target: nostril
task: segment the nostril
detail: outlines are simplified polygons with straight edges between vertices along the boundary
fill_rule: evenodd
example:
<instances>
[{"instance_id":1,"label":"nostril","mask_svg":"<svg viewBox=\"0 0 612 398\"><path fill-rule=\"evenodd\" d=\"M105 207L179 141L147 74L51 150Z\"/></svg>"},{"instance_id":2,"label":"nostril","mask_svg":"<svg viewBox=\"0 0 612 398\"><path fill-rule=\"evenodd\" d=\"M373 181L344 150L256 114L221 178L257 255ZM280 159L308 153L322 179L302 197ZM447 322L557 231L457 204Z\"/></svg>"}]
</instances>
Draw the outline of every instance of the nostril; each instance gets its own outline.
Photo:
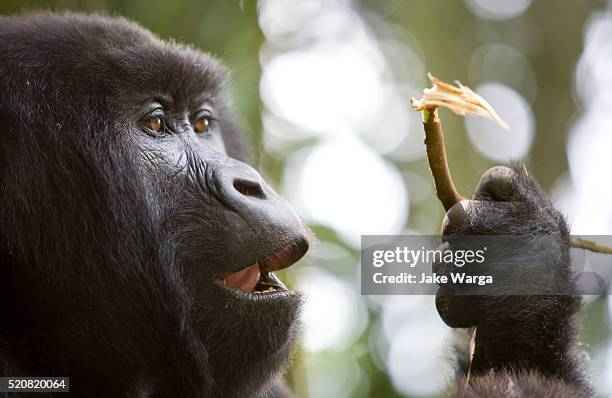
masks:
<instances>
[{"instance_id":1,"label":"nostril","mask_svg":"<svg viewBox=\"0 0 612 398\"><path fill-rule=\"evenodd\" d=\"M233 185L236 190L245 196L254 197L262 199L266 197L261 184L258 182L250 180L237 178L233 181Z\"/></svg>"}]
</instances>

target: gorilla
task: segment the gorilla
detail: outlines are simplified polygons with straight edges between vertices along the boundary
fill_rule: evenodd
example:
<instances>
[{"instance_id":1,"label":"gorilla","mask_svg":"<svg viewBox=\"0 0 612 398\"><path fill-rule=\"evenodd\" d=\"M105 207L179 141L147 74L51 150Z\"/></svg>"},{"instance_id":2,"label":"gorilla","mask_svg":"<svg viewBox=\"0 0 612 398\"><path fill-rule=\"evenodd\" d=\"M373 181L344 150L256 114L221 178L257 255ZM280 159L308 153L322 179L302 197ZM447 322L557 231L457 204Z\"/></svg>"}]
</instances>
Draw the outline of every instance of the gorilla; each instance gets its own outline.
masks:
<instances>
[{"instance_id":1,"label":"gorilla","mask_svg":"<svg viewBox=\"0 0 612 398\"><path fill-rule=\"evenodd\" d=\"M75 14L38 13L0 18L0 279L0 376L70 377L71 395L92 397L278 397L287 395L278 378L290 355L297 331L300 294L286 288L273 272L292 265L307 252L311 236L291 209L249 165L238 125L230 109L224 68L212 57L190 47L157 39L149 32L125 19ZM465 397L578 397L591 395L576 348L576 317L581 305L569 268L568 226L534 180L518 167L493 169L484 175L473 199L457 204L446 214L444 235L491 235L552 236L550 246L529 245L489 266L517 285L531 270L556 275L556 281L571 295L491 296L458 294L440 289L436 298L437 311L449 326L474 332L473 351L458 346L457 381L451 395Z\"/></svg>"},{"instance_id":2,"label":"gorilla","mask_svg":"<svg viewBox=\"0 0 612 398\"><path fill-rule=\"evenodd\" d=\"M273 272L295 263L308 250L309 234L291 208L248 165L239 138L239 128L230 110L224 68L212 57L190 47L159 40L148 31L124 19L70 14L39 13L0 18L0 201L0 309L0 376L68 376L74 396L211 397L267 397L283 393L275 380L289 356L296 333L300 295L286 288Z\"/></svg>"}]
</instances>

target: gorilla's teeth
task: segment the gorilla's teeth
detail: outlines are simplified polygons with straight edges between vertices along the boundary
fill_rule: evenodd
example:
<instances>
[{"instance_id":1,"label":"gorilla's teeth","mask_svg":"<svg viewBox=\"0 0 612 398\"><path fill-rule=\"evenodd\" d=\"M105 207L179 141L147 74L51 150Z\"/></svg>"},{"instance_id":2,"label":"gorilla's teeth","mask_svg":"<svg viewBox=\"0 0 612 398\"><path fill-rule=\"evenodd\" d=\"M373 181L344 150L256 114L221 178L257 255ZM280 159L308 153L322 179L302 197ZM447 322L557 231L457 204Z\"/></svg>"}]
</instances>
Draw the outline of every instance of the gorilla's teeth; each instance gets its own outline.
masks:
<instances>
[{"instance_id":1,"label":"gorilla's teeth","mask_svg":"<svg viewBox=\"0 0 612 398\"><path fill-rule=\"evenodd\" d=\"M277 288L280 290L285 290L287 289L283 282L273 273L269 272L270 273L266 273L266 277L270 280L268 280L268 284Z\"/></svg>"},{"instance_id":2,"label":"gorilla's teeth","mask_svg":"<svg viewBox=\"0 0 612 398\"><path fill-rule=\"evenodd\" d=\"M287 289L281 280L277 277L272 272L262 271L260 275L259 279L253 293L269 293L271 292L287 290Z\"/></svg>"}]
</instances>

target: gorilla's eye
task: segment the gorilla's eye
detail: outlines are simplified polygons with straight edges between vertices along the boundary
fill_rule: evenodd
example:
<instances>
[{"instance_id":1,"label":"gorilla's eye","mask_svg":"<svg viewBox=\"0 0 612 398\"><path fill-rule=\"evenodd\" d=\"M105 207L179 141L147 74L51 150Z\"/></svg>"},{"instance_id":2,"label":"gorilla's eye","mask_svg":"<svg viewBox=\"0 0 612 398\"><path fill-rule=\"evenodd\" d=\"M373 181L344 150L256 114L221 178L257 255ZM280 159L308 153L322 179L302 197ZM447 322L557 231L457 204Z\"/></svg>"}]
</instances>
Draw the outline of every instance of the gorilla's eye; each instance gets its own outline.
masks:
<instances>
[{"instance_id":1,"label":"gorilla's eye","mask_svg":"<svg viewBox=\"0 0 612 398\"><path fill-rule=\"evenodd\" d=\"M160 132L162 129L163 125L163 121L162 117L158 116L153 116L148 119L147 118L146 124L147 128L154 132Z\"/></svg>"},{"instance_id":2,"label":"gorilla's eye","mask_svg":"<svg viewBox=\"0 0 612 398\"><path fill-rule=\"evenodd\" d=\"M201 117L194 122L193 127L195 132L198 133L205 133L209 130L211 122L211 121L210 117Z\"/></svg>"}]
</instances>

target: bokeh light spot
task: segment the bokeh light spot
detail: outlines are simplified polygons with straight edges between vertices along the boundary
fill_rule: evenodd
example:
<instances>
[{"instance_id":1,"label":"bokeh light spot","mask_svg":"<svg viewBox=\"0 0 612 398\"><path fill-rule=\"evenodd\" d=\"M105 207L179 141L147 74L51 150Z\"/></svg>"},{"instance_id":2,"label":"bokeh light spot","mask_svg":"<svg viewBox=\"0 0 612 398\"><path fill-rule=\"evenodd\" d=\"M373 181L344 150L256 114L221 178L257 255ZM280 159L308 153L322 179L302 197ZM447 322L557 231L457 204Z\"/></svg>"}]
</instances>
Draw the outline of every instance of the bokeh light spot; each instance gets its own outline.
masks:
<instances>
[{"instance_id":1,"label":"bokeh light spot","mask_svg":"<svg viewBox=\"0 0 612 398\"><path fill-rule=\"evenodd\" d=\"M509 124L511 130L507 131L495 123L486 119L471 117L465 118L465 125L470 139L480 153L489 158L496 161L506 162L524 157L530 149L533 138L534 121L531 109L523 97L511 88L499 83L486 83L476 88L476 92L487 100L504 120Z\"/></svg>"},{"instance_id":2,"label":"bokeh light spot","mask_svg":"<svg viewBox=\"0 0 612 398\"><path fill-rule=\"evenodd\" d=\"M354 137L346 137L317 145L306 154L305 158L298 153L293 156L286 170L284 181L286 193L301 214L312 221L329 226L337 231L350 244L359 247L361 234L395 234L402 230L407 218L409 206L408 194L401 175L393 165L382 158Z\"/></svg>"},{"instance_id":3,"label":"bokeh light spot","mask_svg":"<svg viewBox=\"0 0 612 398\"><path fill-rule=\"evenodd\" d=\"M499 20L514 18L524 13L528 9L532 2L532 0L464 0L469 9L477 16L484 19Z\"/></svg>"}]
</instances>

